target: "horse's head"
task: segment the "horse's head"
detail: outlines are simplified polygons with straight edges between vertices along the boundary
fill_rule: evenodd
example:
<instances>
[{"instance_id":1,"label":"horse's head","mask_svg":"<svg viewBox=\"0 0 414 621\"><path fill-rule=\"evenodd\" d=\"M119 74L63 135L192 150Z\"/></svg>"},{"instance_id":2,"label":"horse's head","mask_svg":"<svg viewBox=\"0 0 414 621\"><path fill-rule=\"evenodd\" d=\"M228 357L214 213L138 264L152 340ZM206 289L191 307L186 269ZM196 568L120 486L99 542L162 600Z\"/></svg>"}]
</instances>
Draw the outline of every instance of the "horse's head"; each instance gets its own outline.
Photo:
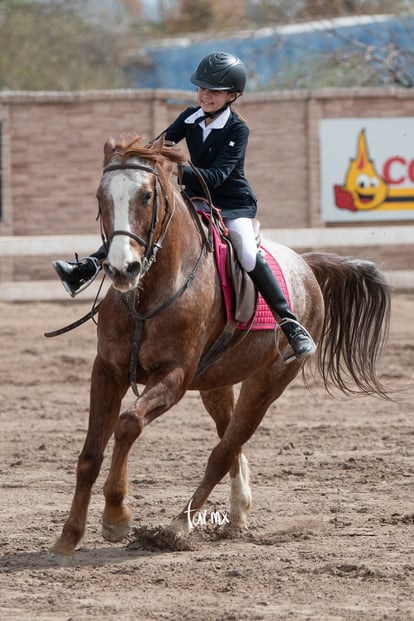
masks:
<instances>
[{"instance_id":1,"label":"horse's head","mask_svg":"<svg viewBox=\"0 0 414 621\"><path fill-rule=\"evenodd\" d=\"M102 230L108 247L107 257L104 263L104 269L113 282L114 287L124 293L137 287L140 279L148 270L154 260L173 213L174 203L173 188L169 180L174 164L185 160L184 154L175 147L166 147L162 138L149 145L143 145L139 137L135 136L131 139L122 139L117 145L111 137L104 145L104 168L102 177L97 193Z\"/></svg>"}]
</instances>

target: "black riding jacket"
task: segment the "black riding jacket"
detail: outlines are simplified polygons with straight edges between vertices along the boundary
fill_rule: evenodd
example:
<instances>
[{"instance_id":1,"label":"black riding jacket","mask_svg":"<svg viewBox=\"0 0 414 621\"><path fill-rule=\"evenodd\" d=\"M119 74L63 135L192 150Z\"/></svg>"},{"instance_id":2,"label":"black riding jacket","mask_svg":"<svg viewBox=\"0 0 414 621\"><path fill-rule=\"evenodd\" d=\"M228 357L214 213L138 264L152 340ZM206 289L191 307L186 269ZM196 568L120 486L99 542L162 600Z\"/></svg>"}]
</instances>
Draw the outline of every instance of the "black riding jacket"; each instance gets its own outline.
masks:
<instances>
[{"instance_id":1,"label":"black riding jacket","mask_svg":"<svg viewBox=\"0 0 414 621\"><path fill-rule=\"evenodd\" d=\"M244 168L245 156L249 133L249 129L245 122L232 110L225 127L218 129L212 129L204 143L202 129L197 121L193 124L185 123L185 119L196 111L198 107L190 107L183 111L167 129L165 135L166 139L177 143L185 138L192 163L196 166L203 177L209 189L214 206L222 210L222 216L230 218L247 217L251 218L255 217L257 209L256 197L245 175ZM196 174L189 165L185 165L182 182L189 197L203 197L204 193Z\"/></svg>"}]
</instances>

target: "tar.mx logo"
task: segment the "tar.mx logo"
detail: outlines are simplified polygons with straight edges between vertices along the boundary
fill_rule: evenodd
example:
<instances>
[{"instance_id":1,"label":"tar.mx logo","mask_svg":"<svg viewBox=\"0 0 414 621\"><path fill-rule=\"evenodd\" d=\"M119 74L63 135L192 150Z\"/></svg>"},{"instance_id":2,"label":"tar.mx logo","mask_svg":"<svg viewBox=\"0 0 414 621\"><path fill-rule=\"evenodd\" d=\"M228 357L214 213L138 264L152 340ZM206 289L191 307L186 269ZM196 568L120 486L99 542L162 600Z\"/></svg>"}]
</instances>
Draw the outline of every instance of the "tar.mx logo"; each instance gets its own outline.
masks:
<instances>
[{"instance_id":1,"label":"tar.mx logo","mask_svg":"<svg viewBox=\"0 0 414 621\"><path fill-rule=\"evenodd\" d=\"M191 500L188 507L185 511L187 515L189 530L191 530L196 527L203 526L211 525L216 526L224 526L225 524L229 524L229 519L227 515L226 511L217 510L209 512L206 510L192 510L191 508L192 504L192 500Z\"/></svg>"}]
</instances>

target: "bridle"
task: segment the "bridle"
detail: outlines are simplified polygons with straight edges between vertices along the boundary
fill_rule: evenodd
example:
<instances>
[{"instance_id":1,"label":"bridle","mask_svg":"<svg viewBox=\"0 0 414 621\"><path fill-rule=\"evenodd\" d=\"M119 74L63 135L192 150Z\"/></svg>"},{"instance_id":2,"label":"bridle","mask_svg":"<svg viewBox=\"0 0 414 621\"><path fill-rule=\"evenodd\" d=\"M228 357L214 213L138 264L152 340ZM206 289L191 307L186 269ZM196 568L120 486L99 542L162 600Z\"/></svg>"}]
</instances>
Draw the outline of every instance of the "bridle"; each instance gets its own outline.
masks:
<instances>
[{"instance_id":1,"label":"bridle","mask_svg":"<svg viewBox=\"0 0 414 621\"><path fill-rule=\"evenodd\" d=\"M169 200L166 192L164 198L166 207L164 216L164 220L161 232L157 241L153 242L154 236L159 220L159 188L160 184L158 171L154 168L136 163L124 163L108 164L103 170L103 174L117 170L141 170L154 175L155 179L153 207L151 224L147 239L145 240L140 236L130 231L124 230L116 230L107 238L103 229L100 203L98 209L98 217L100 221L101 235L104 246L107 252L114 237L119 236L128 236L140 245L146 250L142 261L141 276L147 273L151 266L155 261L158 250L162 247L162 243L167 232L170 223L174 214L175 206L175 200L171 211L169 208Z\"/></svg>"},{"instance_id":2,"label":"bridle","mask_svg":"<svg viewBox=\"0 0 414 621\"><path fill-rule=\"evenodd\" d=\"M171 210L169 207L169 202L167 192L164 197L166 207L160 234L155 242L153 238L159 222L159 187L161 187L157 170L141 164L124 162L126 163L109 164L103 169L103 174L116 170L141 170L151 173L155 178L155 185L151 226L146 240L132 232L125 230L114 230L108 238L103 229L100 204L98 215L100 221L101 235L107 253L114 236L126 236L131 238L144 248L145 252L140 273L140 277L146 274L156 259L157 252L161 249L162 245L175 211L175 199ZM130 385L135 395L139 398L136 376L139 348L144 322L167 308L186 291L193 281L205 251L205 244L201 242L201 248L199 256L194 266L183 285L170 297L153 310L144 315L139 314L136 309L136 289L128 292L119 294L128 311L135 321L135 330L130 359Z\"/></svg>"}]
</instances>

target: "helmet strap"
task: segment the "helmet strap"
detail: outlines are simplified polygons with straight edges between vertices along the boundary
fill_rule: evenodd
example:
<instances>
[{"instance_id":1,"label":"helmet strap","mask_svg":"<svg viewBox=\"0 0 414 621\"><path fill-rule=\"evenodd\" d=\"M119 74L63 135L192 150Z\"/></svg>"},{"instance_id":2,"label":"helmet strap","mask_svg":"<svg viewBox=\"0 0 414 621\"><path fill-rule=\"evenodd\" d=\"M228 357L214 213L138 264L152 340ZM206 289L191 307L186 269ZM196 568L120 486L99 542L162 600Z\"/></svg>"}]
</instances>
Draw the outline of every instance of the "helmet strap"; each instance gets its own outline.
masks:
<instances>
[{"instance_id":1,"label":"helmet strap","mask_svg":"<svg viewBox=\"0 0 414 621\"><path fill-rule=\"evenodd\" d=\"M197 119L195 122L196 125L200 123L207 118L213 119L223 112L229 107L231 106L231 104L241 95L237 95L234 100L231 101L227 103L221 108L215 112L207 113ZM201 105L200 108L201 110Z\"/></svg>"}]
</instances>

